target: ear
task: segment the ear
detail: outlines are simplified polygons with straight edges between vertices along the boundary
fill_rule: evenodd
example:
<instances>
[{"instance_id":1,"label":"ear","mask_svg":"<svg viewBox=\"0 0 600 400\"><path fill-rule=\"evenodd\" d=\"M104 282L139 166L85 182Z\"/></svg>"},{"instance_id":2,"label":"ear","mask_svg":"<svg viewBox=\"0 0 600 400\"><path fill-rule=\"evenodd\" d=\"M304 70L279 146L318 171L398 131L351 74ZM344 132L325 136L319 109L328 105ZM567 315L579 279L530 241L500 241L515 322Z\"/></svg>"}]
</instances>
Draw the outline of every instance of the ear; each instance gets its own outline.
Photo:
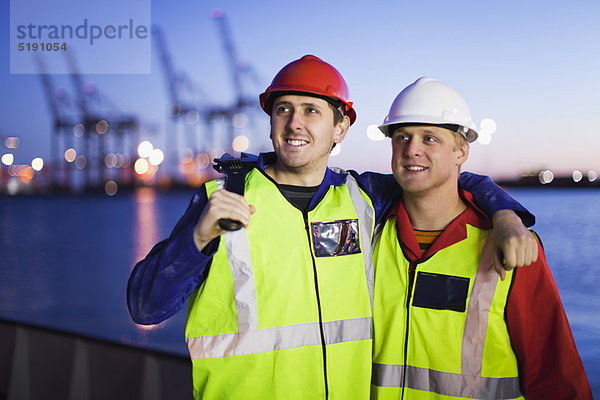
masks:
<instances>
[{"instance_id":1,"label":"ear","mask_svg":"<svg viewBox=\"0 0 600 400\"><path fill-rule=\"evenodd\" d=\"M345 137L345 136L349 129L350 125L350 120L348 116L344 116L342 120L334 127L334 133L333 142L336 143L341 143Z\"/></svg>"},{"instance_id":2,"label":"ear","mask_svg":"<svg viewBox=\"0 0 600 400\"><path fill-rule=\"evenodd\" d=\"M455 153L456 153L456 165L460 167L461 166L465 163L468 158L470 148L469 143L465 141L463 145L458 148Z\"/></svg>"}]
</instances>

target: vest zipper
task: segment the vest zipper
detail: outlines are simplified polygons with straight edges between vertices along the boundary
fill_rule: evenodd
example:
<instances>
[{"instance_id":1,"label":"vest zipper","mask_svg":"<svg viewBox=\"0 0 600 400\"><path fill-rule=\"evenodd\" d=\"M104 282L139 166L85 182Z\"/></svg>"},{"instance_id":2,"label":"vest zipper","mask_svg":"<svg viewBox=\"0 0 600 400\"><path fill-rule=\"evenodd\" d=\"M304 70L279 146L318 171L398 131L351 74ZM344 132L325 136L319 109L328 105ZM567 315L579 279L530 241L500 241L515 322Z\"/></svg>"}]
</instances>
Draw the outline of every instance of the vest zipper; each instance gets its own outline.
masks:
<instances>
[{"instance_id":1,"label":"vest zipper","mask_svg":"<svg viewBox=\"0 0 600 400\"><path fill-rule=\"evenodd\" d=\"M401 379L402 394L401 399L404 399L405 390L406 386L407 364L407 358L409 334L410 322L410 302L412 295L412 290L414 283L416 271L417 264L409 263L409 277L407 298L406 309L406 328L405 332L404 353L404 358L403 362L404 366L402 380Z\"/></svg>"},{"instance_id":2,"label":"vest zipper","mask_svg":"<svg viewBox=\"0 0 600 400\"><path fill-rule=\"evenodd\" d=\"M318 308L319 324L322 348L323 358L323 369L325 392L325 399L328 399L328 391L327 368L326 364L327 362L326 349L326 345L323 325L321 305L320 302L319 289L316 265L315 258L312 252L310 244L311 240L311 234L308 222L308 213L304 210L303 215L305 226L308 238L308 244L312 262L313 266L313 271L317 304Z\"/></svg>"}]
</instances>

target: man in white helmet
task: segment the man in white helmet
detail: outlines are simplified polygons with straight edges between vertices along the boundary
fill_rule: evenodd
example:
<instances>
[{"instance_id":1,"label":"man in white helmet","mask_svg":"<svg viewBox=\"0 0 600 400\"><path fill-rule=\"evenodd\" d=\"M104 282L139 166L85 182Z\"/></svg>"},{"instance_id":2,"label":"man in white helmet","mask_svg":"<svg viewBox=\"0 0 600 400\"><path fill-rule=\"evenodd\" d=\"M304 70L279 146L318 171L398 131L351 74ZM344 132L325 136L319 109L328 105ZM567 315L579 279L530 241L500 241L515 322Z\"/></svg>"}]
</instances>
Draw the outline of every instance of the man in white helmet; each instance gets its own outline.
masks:
<instances>
[{"instance_id":1,"label":"man in white helmet","mask_svg":"<svg viewBox=\"0 0 600 400\"><path fill-rule=\"evenodd\" d=\"M374 350L372 385L372 398L379 399L464 399L592 399L591 391L555 284L540 245L538 260L531 265L506 272L506 279L501 279L492 267L491 221L475 204L470 193L460 189L457 184L461 166L467 160L470 142L476 141L477 135L468 106L460 94L446 84L431 78L420 78L397 95L380 129L392 140L392 168L394 176L403 190L402 197L393 208L381 232L375 249Z\"/></svg>"}]
</instances>

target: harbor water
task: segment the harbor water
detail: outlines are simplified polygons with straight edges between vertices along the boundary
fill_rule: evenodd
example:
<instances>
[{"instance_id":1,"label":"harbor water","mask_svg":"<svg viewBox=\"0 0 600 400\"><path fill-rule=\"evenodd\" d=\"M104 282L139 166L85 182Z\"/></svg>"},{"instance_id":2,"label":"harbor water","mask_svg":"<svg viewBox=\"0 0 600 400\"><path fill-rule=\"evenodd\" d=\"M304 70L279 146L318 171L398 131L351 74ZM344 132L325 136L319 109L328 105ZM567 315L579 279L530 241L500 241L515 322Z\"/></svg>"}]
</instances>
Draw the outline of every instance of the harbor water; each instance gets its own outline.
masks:
<instances>
[{"instance_id":1,"label":"harbor water","mask_svg":"<svg viewBox=\"0 0 600 400\"><path fill-rule=\"evenodd\" d=\"M0 318L37 325L121 343L186 355L184 339L185 309L163 324L147 327L135 325L129 317L126 304L126 289L128 277L136 261L144 257L155 243L166 237L186 208L193 192L166 193L143 189L135 192L119 193L113 197L97 195L63 196L0 197ZM600 274L597 239L600 235L600 190L592 189L510 189L510 193L538 218L534 228L541 238L595 397L600 399L600 307Z\"/></svg>"}]
</instances>

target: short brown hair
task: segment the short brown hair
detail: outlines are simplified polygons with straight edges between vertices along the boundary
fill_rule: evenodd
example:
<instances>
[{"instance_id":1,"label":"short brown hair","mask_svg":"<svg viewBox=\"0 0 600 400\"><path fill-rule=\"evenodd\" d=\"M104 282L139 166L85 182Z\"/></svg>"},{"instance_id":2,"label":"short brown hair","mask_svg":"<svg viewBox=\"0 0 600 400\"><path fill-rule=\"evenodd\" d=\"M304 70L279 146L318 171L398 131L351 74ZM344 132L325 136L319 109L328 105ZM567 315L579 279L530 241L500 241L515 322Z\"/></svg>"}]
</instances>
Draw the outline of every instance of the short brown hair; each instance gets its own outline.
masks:
<instances>
[{"instance_id":1,"label":"short brown hair","mask_svg":"<svg viewBox=\"0 0 600 400\"><path fill-rule=\"evenodd\" d=\"M451 131L454 137L456 146L455 148L461 148L465 145L467 145L469 144L466 138L460 133L456 131L452 130Z\"/></svg>"}]
</instances>

